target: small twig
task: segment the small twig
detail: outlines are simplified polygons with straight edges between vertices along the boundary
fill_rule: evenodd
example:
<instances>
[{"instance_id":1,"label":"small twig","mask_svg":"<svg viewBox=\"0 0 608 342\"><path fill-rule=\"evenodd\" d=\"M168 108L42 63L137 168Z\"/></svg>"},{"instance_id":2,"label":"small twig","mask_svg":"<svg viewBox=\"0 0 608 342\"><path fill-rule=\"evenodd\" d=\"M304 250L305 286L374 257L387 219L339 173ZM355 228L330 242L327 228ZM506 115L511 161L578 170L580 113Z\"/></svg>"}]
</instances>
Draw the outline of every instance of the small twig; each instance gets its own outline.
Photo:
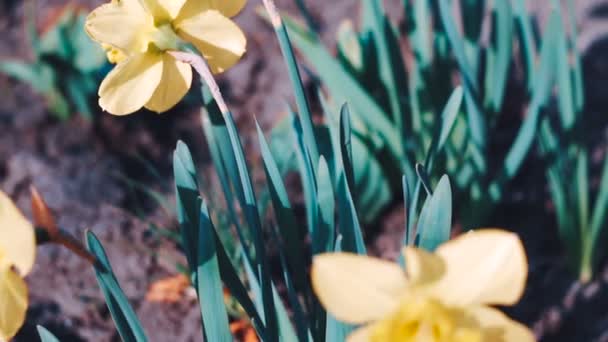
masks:
<instances>
[{"instance_id":1,"label":"small twig","mask_svg":"<svg viewBox=\"0 0 608 342\"><path fill-rule=\"evenodd\" d=\"M91 265L95 266L97 262L97 258L84 247L81 242L80 242L71 235L63 230L60 229L58 234L53 241L53 243L59 244L65 247L80 257L86 260L91 263Z\"/></svg>"},{"instance_id":2,"label":"small twig","mask_svg":"<svg viewBox=\"0 0 608 342\"><path fill-rule=\"evenodd\" d=\"M37 228L37 240L38 244L51 243L62 245L80 257L88 261L94 266L98 259L92 254L77 240L71 235L58 227L57 222L51 210L44 199L34 186L30 186L31 198L31 205L34 218L34 222Z\"/></svg>"},{"instance_id":3,"label":"small twig","mask_svg":"<svg viewBox=\"0 0 608 342\"><path fill-rule=\"evenodd\" d=\"M201 77L207 85L221 112L224 114L228 113L228 108L224 100L219 87L205 59L201 56L193 53L181 51L169 51L168 53L170 54L178 60L182 62L190 64Z\"/></svg>"},{"instance_id":4,"label":"small twig","mask_svg":"<svg viewBox=\"0 0 608 342\"><path fill-rule=\"evenodd\" d=\"M70 234L64 230L60 229L54 234L52 236L47 229L43 227L36 227L36 241L38 245L54 244L62 246L66 248L78 256L89 262L94 266L97 264L97 258L85 248L81 242L76 239Z\"/></svg>"}]
</instances>

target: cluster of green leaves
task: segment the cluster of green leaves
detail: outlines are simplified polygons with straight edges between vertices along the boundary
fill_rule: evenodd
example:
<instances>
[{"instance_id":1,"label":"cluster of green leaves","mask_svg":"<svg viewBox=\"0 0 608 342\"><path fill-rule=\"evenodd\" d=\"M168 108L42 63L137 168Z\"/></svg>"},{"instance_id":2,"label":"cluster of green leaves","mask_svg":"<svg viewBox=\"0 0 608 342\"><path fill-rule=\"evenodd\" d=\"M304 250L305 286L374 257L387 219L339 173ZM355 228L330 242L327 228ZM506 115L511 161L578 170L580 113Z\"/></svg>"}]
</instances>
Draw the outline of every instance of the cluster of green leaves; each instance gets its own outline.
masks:
<instances>
[{"instance_id":1,"label":"cluster of green leaves","mask_svg":"<svg viewBox=\"0 0 608 342\"><path fill-rule=\"evenodd\" d=\"M353 195L350 190L353 180L350 116L345 105L340 115L340 127L335 127L338 140L336 145L330 140L323 143L314 136L312 142L331 153L326 155L322 153L314 167L305 139L301 123L304 118L293 114L292 143L298 146L302 163L300 170L306 199L307 217L311 222L306 227L299 223L276 163L262 131L258 128L259 140L274 216L273 224L262 221L266 209L257 199L236 127L230 112L222 113L209 94L205 93L204 131L208 140L214 165L222 187L231 222L237 232L239 252L238 266L231 260L213 222L212 215L199 189L199 180L192 155L185 143L179 142L174 154L174 171L182 246L187 259L192 283L198 293L206 341L232 341L223 292L224 285L247 314L261 339L267 341L342 341L353 328L338 321L326 313L314 297L307 276L306 261L318 253L341 251L365 254L366 250ZM433 193L425 178L423 167L419 166L420 181L427 193L415 230L407 230L403 242L431 250L450 238L452 205L451 188L447 176L442 177ZM87 232L87 248L96 258L95 273L120 336L125 341L148 341L141 324L120 286L102 246L93 233ZM277 289L276 282L284 284L287 290L285 304ZM40 334L44 341L58 341L47 331L40 327ZM267 253L270 245L278 249L273 257ZM278 259L280 267L270 270L270 263ZM244 217L237 216L237 205ZM306 242L306 235L310 236L310 247ZM245 270L244 278L239 272L241 268ZM409 188L404 177L404 189Z\"/></svg>"},{"instance_id":2,"label":"cluster of green leaves","mask_svg":"<svg viewBox=\"0 0 608 342\"><path fill-rule=\"evenodd\" d=\"M390 191L401 173L405 174L410 182L414 180L416 162L424 160L440 120L441 108L454 88L454 79L459 78L464 92L463 115L456 115L454 131L447 139L444 152L434 170L444 170L453 177L460 206L459 216L466 226L482 221L502 198L505 186L516 174L533 144L541 110L547 103L551 71L547 63L553 63L554 51L546 51L547 57L539 62L528 60L527 70L530 83L527 113L506 155L498 156L489 147L496 135L496 127L501 116L509 75L512 68L513 45L516 40L525 54L534 37L530 27L533 21L526 13L524 0L500 1L469 0L460 2L460 17L453 15L453 2L449 0L403 1L406 15L406 34L411 53L411 62L406 64L399 33L389 20L381 0L361 0L362 18L358 32L348 20L340 26L337 43L338 55L333 57L314 31L290 19L286 20L295 44L317 72L318 78L327 89L331 100L338 103L348 101L351 106L356 135L368 149L366 161L376 159L382 171L356 182L362 192L381 194L361 200L371 220L398 194ZM482 27L489 23L490 30L487 42L482 39ZM442 172L429 169L431 179L437 179ZM355 168L364 169L363 165L355 162ZM489 17L485 15L486 9L493 14ZM461 22L463 30L457 29Z\"/></svg>"},{"instance_id":3,"label":"cluster of green leaves","mask_svg":"<svg viewBox=\"0 0 608 342\"><path fill-rule=\"evenodd\" d=\"M404 0L407 40L412 59L406 69L398 31L391 25L380 0L361 0L362 18L358 32L348 20L341 25L337 37L337 56L333 57L310 25L306 27L290 19L286 21L296 46L317 71L317 76L335 101L349 101L355 120L354 131L369 149L364 164L355 162L355 169L370 170L363 165L375 164L382 167L382 171L358 180L355 186L360 192L375 194L361 201L361 208L374 219L380 208L390 202L396 194L389 192L398 170L411 177L413 164L422 159L436 130L438 109L451 91L454 75L458 75L464 91L464 114L457 117L453 134L448 138L440 169L453 177L460 204L458 218L468 227L481 224L504 195L506 185L517 175L530 151L536 146L547 159L547 174L561 236L569 251L572 263L583 280L588 280L601 255L596 248L602 240L608 201L608 166L606 166L592 213L590 207L588 159L590 144L585 139L590 120L583 115L584 95L580 56L576 48L577 33L574 3L570 0L566 4L570 15L565 26L559 1L551 1L551 13L542 37L538 36L535 22L527 12L525 0L501 1L459 0L461 17L455 16L453 2L449 0ZM503 106L509 75L514 68L513 52L517 50L523 66L527 104L521 103L519 108L525 115L505 155L499 156L488 146L496 141L498 120L507 113ZM486 22L490 30L487 42L482 39L482 28ZM557 111L547 110L554 99L558 103ZM397 163L387 163L386 154L390 154ZM431 179L436 179L438 171L429 170ZM483 14L491 10L491 17ZM374 156L380 161L373 163Z\"/></svg>"},{"instance_id":4,"label":"cluster of green leaves","mask_svg":"<svg viewBox=\"0 0 608 342\"><path fill-rule=\"evenodd\" d=\"M89 38L84 30L84 25L86 14L68 5L63 10L57 21L51 24L43 35L39 35L32 19L30 26L29 33L34 61L28 62L17 60L10 60L0 61L0 72L26 83L45 98L49 111L61 119L67 119L72 113L76 112L89 119L95 111L91 104L96 94L98 85L104 68L107 64L103 50Z\"/></svg>"},{"instance_id":5,"label":"cluster of green leaves","mask_svg":"<svg viewBox=\"0 0 608 342\"><path fill-rule=\"evenodd\" d=\"M568 7L570 26L567 30L561 24L561 9L556 4L549 20L549 30L552 38L548 44L553 44L551 60L555 81L557 109L556 115L547 115L540 118L539 135L540 149L547 163L546 174L555 210L560 235L569 253L571 266L578 272L579 278L582 282L590 281L594 271L604 254L599 248L606 240L608 204L608 157L600 169L599 183L594 193L590 180L598 173L591 172L589 157L594 146L588 130L592 129L593 121L589 113L585 114L585 104L581 60L575 42L577 31L575 22L573 1L568 1ZM526 57L531 64L539 47L530 45Z\"/></svg>"},{"instance_id":6,"label":"cluster of green leaves","mask_svg":"<svg viewBox=\"0 0 608 342\"><path fill-rule=\"evenodd\" d=\"M298 223L276 164L262 131L259 131L259 139L275 218L274 223L265 224L261 218L264 210L257 200L234 122L230 113L221 113L212 99L207 98L204 128L208 138L212 139L211 151L218 176L224 187L224 196L239 238L240 265L235 265L230 258L215 226L205 200L199 190L199 180L190 151L184 143L179 142L174 154L174 166L178 215L184 252L188 261L191 279L198 295L204 328L203 333L206 341L232 341L223 293L225 285L249 317L260 338L265 341L343 341L353 327L338 321L326 313L314 297L307 278L306 261L319 252L348 251L365 255L366 251L353 198L349 189L350 157L348 112L343 110L339 150L335 150L342 160L333 171L322 154L319 160L317 172L313 170L311 158L303 162L302 177L315 177L316 181L307 185L307 192L316 194L305 205L313 206L316 213L314 226L304 227ZM95 273L120 336L125 341L148 341L139 320L120 286L102 246L93 233L87 232L87 248L96 258ZM445 175L437 185L433 193L426 183L427 194L416 229L406 233L405 243L432 250L450 238L452 204L450 183ZM309 155L305 145L299 117L294 116L293 143L299 145L303 154ZM287 290L285 304L277 289L276 282L284 284ZM43 341L58 341L46 330L39 328ZM277 256L267 255L268 246L278 247ZM271 258L278 259L280 267L270 270ZM244 214L242 218L237 216L235 205L239 206ZM312 246L307 246L306 235L310 236ZM239 267L245 269L244 277L237 271Z\"/></svg>"},{"instance_id":7,"label":"cluster of green leaves","mask_svg":"<svg viewBox=\"0 0 608 342\"><path fill-rule=\"evenodd\" d=\"M285 26L275 28L288 65L299 111L290 115L290 142L295 148L304 197L306 223L302 223L293 207L277 162L283 155L274 155L259 125L258 136L274 220L268 222L262 219L271 208L258 200L237 129L230 111L221 112L214 99L204 89L203 131L208 141L214 166L222 188L228 215L238 237L238 266L231 260L221 239L199 185L199 180L192 155L185 143L178 143L173 160L177 199L176 204L182 244L192 283L198 294L206 341L232 341L223 294L224 285L247 314L260 338L265 341L342 341L352 328L327 314L313 294L307 274L307 263L316 254L337 251L367 254L356 203L360 199L353 190L357 172L353 167L356 146L348 107L343 105L338 116L327 107L325 124L315 128ZM432 250L450 237L452 208L451 189L447 176L442 177L433 192L423 165L418 165L416 181L410 185L407 177L403 177L405 197L413 185L427 195L418 216L418 196L407 202L409 211L419 218L405 229L404 243ZM119 333L124 341L147 341L138 319L121 289L99 241L89 232L87 236L87 247L99 259L95 266L96 275ZM462 100L462 90L458 88L444 107L441 123L435 135L426 165L432 162L435 152L445 144ZM277 283L285 284L286 292L282 297L277 290ZM271 263L280 265L271 270ZM269 254L273 246L277 253ZM41 334L48 336L48 332L41 330Z\"/></svg>"},{"instance_id":8,"label":"cluster of green leaves","mask_svg":"<svg viewBox=\"0 0 608 342\"><path fill-rule=\"evenodd\" d=\"M213 162L223 188L227 207L240 242L241 257L238 265L231 264L205 202L201 197L192 157L184 144L179 144L173 157L178 198L178 209L183 241L191 241L183 246L192 272L192 281L198 289L206 337L212 340L231 340L221 290L224 284L248 314L261 340L342 341L351 328L328 316L314 297L307 278L307 260L319 253L341 251L365 254L366 249L355 204L358 198L350 190L354 182L352 163L352 136L349 110L344 106L334 127L328 127L329 138L323 139L315 131L311 120L308 124L312 134L306 137L304 122L311 116L291 114L291 143L297 147L300 175L304 194L306 225L301 224L293 207L275 158L263 133L258 126L258 136L274 219L272 223L264 223L266 206L258 200L254 190L239 137L230 112L222 113L208 93L205 100L207 112L204 118L204 130L210 145ZM435 193L429 192L418 221L417 229L409 231L407 241L431 250L449 238L451 223L451 189L446 176L437 186ZM277 291L276 282L285 284L287 304L283 302ZM285 34L282 39L288 60L291 60L289 42ZM237 271L239 267L245 268L246 282L241 279ZM319 156L315 164L310 146L317 149ZM269 244L277 250L275 257L267 254ZM294 75L294 87L302 89L299 77ZM280 265L279 269L270 269L273 260ZM242 212L244 217L238 218L236 212ZM301 98L300 104L305 106L306 100ZM310 236L310 246L305 242ZM293 313L290 318L287 308Z\"/></svg>"}]
</instances>

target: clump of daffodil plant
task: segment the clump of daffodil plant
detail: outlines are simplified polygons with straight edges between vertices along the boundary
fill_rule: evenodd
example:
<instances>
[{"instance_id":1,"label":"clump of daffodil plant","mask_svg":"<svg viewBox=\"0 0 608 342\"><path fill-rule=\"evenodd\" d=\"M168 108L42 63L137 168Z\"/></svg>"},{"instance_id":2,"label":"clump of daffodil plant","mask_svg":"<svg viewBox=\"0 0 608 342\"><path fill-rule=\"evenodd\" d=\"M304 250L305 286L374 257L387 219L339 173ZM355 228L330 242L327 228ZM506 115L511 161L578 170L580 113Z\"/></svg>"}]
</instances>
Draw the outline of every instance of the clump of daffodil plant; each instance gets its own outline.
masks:
<instances>
[{"instance_id":1,"label":"clump of daffodil plant","mask_svg":"<svg viewBox=\"0 0 608 342\"><path fill-rule=\"evenodd\" d=\"M120 115L130 114L144 107L158 113L166 111L178 103L185 95L191 86L192 72L190 65L175 58L170 52L179 50L183 44L192 44L203 55L214 73L219 73L233 66L245 52L246 38L240 29L230 18L239 13L247 1L179 0L166 1L156 0L114 0L95 9L86 19L86 29L89 35L106 49L109 61L117 65L109 74L99 87L99 105L111 114Z\"/></svg>"},{"instance_id":2,"label":"clump of daffodil plant","mask_svg":"<svg viewBox=\"0 0 608 342\"><path fill-rule=\"evenodd\" d=\"M523 294L527 273L527 261L521 241L514 234L498 230L484 230L469 233L443 244L433 253L413 247L404 247L405 270L396 264L374 258L346 253L334 253L318 255L313 260L312 277L314 289L323 305L338 319L349 323L365 325L349 336L349 341L385 341L478 342L488 341L517 342L535 341L532 333L524 326L512 320L490 305L513 305Z\"/></svg>"},{"instance_id":3,"label":"clump of daffodil plant","mask_svg":"<svg viewBox=\"0 0 608 342\"><path fill-rule=\"evenodd\" d=\"M24 322L28 303L28 288L23 278L31 271L35 258L36 243L34 227L23 215L7 195L0 191L0 341L7 341L15 335Z\"/></svg>"},{"instance_id":4,"label":"clump of daffodil plant","mask_svg":"<svg viewBox=\"0 0 608 342\"><path fill-rule=\"evenodd\" d=\"M179 102L190 86L193 68L207 85L203 90L203 129L228 209L230 221L236 230L241 251L238 260L232 260L220 238L197 174L194 158L183 142L177 144L173 160L177 214L182 244L192 284L199 299L204 339L212 341L233 341L224 296L225 287L240 304L260 339L264 341L344 341L353 324L364 326L348 336L351 341L505 342L531 342L535 338L526 327L510 319L491 305L511 305L521 297L527 276L527 260L520 240L514 234L499 230L487 230L470 233L449 242L452 219L451 187L447 175L442 178L432 191L423 165L416 166L418 190L422 184L428 197L420 209L417 197L409 204L414 229L405 231L404 270L398 265L365 256L367 251L359 219L361 213L354 179L353 156L368 158L353 152L354 125L347 105L342 106L339 117L328 117L333 123L324 139L317 135L287 31L272 0L263 0L282 48L296 95L298 112L291 115L292 143L297 147L296 156L303 187L307 226L301 225L290 201L282 175L262 130L258 126L258 136L276 227L266 231L262 203L258 200L241 141L232 115L212 74L222 71L234 64L244 52L245 40L240 30L227 18L236 14L245 3L239 0L123 0L111 2L96 9L87 19L87 31L108 51L108 59L118 64L100 86L100 105L110 113L124 115L144 107L161 113ZM86 241L89 257L119 334L124 340L147 341L146 332L120 286L101 242L89 231ZM443 114L440 129L434 135L430 150L445 143L463 98L462 89L456 89ZM280 268L287 294L287 302L278 293L265 238L270 235L279 247ZM311 287L305 265L309 256L313 258ZM196 46L200 55L181 51L188 44ZM243 281L234 261L245 270L247 281ZM403 176L404 198L411 182ZM50 238L61 242L61 235L50 230ZM312 246L310 256L302 249L308 244Z\"/></svg>"}]
</instances>

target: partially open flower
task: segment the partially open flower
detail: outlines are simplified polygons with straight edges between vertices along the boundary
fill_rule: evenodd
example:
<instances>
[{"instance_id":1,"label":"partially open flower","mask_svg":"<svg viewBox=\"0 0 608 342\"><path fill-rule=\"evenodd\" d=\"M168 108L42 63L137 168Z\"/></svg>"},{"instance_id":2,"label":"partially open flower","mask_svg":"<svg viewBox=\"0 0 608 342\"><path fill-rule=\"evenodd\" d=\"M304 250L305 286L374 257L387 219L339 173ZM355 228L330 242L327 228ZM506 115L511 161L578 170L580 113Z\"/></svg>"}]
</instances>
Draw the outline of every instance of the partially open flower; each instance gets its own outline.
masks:
<instances>
[{"instance_id":1,"label":"partially open flower","mask_svg":"<svg viewBox=\"0 0 608 342\"><path fill-rule=\"evenodd\" d=\"M28 290L23 277L29 273L33 266L35 257L36 246L34 229L30 222L25 218L7 195L0 191L0 341L7 341L16 334L24 322L28 304Z\"/></svg>"},{"instance_id":2,"label":"partially open flower","mask_svg":"<svg viewBox=\"0 0 608 342\"><path fill-rule=\"evenodd\" d=\"M322 254L314 258L312 272L313 286L322 304L338 319L348 323L365 325L348 337L349 341L456 342L523 342L534 341L534 336L526 327L512 320L489 305L511 305L518 301L523 292L527 275L527 261L521 242L515 234L497 230L484 230L467 234L441 245L434 254L412 247L406 247L404 251L406 266L405 271L396 264L378 259L346 253Z\"/></svg>"},{"instance_id":3,"label":"partially open flower","mask_svg":"<svg viewBox=\"0 0 608 342\"><path fill-rule=\"evenodd\" d=\"M245 52L246 39L239 27L229 18L237 14L244 6L247 0L114 0L95 9L86 19L86 29L89 35L106 49L110 61L117 64L104 80L99 89L99 104L105 110L116 115L124 115L132 113L143 107L159 113L168 110L180 101L190 88L192 77L192 70L188 64L178 61L166 52L178 49L182 41L193 44L206 59L212 71L216 73L224 71L235 64Z\"/></svg>"}]
</instances>

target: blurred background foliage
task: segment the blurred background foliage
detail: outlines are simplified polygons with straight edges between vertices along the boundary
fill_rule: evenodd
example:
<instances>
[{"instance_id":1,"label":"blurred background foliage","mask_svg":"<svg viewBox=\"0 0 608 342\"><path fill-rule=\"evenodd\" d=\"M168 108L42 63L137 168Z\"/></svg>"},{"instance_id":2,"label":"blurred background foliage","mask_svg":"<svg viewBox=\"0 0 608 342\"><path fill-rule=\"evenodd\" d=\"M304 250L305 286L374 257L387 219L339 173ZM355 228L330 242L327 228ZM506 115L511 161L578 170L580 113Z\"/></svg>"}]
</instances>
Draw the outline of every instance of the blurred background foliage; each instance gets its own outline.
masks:
<instances>
[{"instance_id":1,"label":"blurred background foliage","mask_svg":"<svg viewBox=\"0 0 608 342\"><path fill-rule=\"evenodd\" d=\"M347 101L351 106L358 158L354 160L356 186L363 220L367 223L375 222L384 208L402 195L397 186L402 173L410 184L414 184L415 165L425 160L430 153L438 153L435 163L423 163L432 184L444 171L452 177L457 200L456 219L465 229L490 224L493 210L509 196L509 183L519 174L531 153L545 160L547 177L561 236L569 252L572 264L583 280L588 281L593 267L601 257L596 247L604 238L607 201L603 182L596 197L591 196L589 184L588 155L593 147L584 132L593 121L586 115L581 60L576 44L578 32L573 1L550 1L551 12L544 27L538 27L539 20L527 12L526 1L439 0L403 1L407 20L401 28L390 21L381 1L361 0L361 22L357 26L347 19L342 22L336 37L336 56L323 44L310 21L302 23L287 16L286 21L295 46L313 68L312 75L323 89L319 94L320 101L330 108ZM432 139L438 132L442 107L457 84L461 84L464 91L464 104L442 151L433 146ZM419 184L408 189L408 197L416 199L421 189Z\"/></svg>"},{"instance_id":2,"label":"blurred background foliage","mask_svg":"<svg viewBox=\"0 0 608 342\"><path fill-rule=\"evenodd\" d=\"M104 51L90 39L84 30L84 22L88 11L72 5L67 5L62 7L48 19L40 31L35 22L35 12L29 6L28 38L31 43L32 61L27 62L19 60L6 60L0 61L0 72L28 84L46 100L49 111L60 119L67 119L73 113L77 113L88 119L97 111L96 98L98 84L109 69Z\"/></svg>"}]
</instances>

